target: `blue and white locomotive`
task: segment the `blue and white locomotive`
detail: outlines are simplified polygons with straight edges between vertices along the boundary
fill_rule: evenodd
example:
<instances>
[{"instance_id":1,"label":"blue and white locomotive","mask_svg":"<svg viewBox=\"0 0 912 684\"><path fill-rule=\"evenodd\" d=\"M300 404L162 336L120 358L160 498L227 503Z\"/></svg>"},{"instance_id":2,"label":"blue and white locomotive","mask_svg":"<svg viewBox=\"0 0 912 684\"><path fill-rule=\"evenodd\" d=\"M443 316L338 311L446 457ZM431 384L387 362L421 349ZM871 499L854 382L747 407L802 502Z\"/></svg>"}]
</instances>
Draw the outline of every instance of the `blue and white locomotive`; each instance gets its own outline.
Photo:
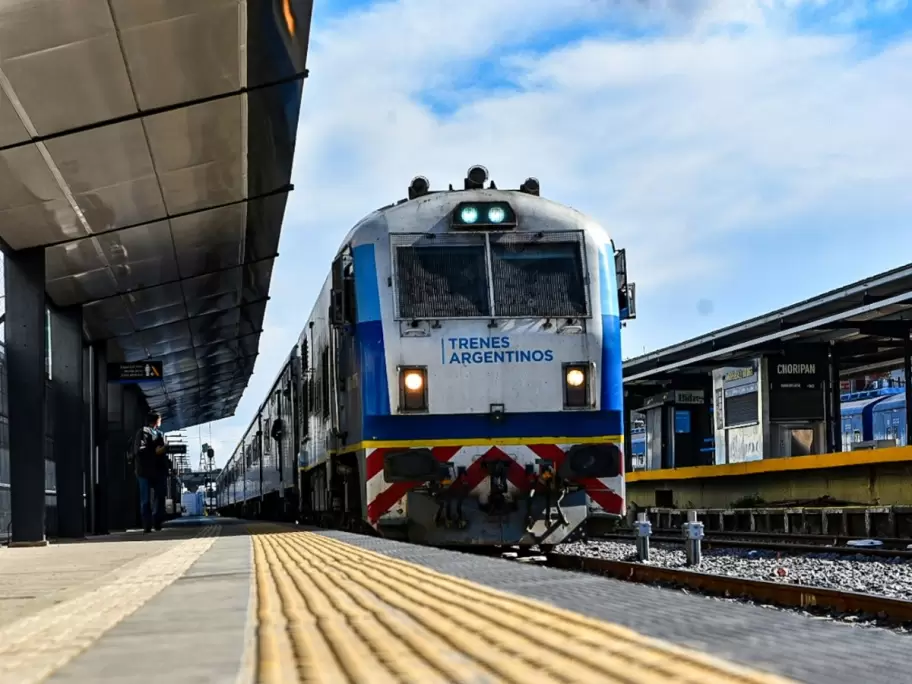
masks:
<instances>
[{"instance_id":1,"label":"blue and white locomotive","mask_svg":"<svg viewBox=\"0 0 912 684\"><path fill-rule=\"evenodd\" d=\"M627 283L625 256L596 222L580 212L540 197L538 181L529 178L518 190L498 190L482 166L470 168L462 190L431 191L425 177L413 179L407 198L371 213L347 234L311 314L266 401L223 473L218 502L225 513L293 518L321 525L363 529L435 545L506 544L550 546L570 539L590 516L621 516L625 512L621 322L634 316L634 286Z\"/></svg>"}]
</instances>

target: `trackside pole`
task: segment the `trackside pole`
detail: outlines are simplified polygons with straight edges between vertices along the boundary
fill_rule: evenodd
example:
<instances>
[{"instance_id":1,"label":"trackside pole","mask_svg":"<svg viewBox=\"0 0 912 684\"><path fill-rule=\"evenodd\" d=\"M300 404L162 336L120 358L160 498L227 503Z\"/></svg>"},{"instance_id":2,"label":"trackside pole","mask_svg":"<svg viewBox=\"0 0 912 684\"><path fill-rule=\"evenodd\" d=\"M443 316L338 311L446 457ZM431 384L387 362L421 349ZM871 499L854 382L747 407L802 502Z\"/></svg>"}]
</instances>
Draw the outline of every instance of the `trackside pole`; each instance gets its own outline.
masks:
<instances>
[{"instance_id":1,"label":"trackside pole","mask_svg":"<svg viewBox=\"0 0 912 684\"><path fill-rule=\"evenodd\" d=\"M638 518L635 524L636 536L636 548L638 560L642 562L648 562L650 553L649 538L652 532L651 527L651 523L647 518L646 513L638 513Z\"/></svg>"},{"instance_id":2,"label":"trackside pole","mask_svg":"<svg viewBox=\"0 0 912 684\"><path fill-rule=\"evenodd\" d=\"M696 511L688 511L688 522L684 523L683 528L683 532L685 539L685 548L686 562L688 566L692 566L699 565L702 559L701 540L704 535L704 527L702 523L697 521L697 516Z\"/></svg>"}]
</instances>

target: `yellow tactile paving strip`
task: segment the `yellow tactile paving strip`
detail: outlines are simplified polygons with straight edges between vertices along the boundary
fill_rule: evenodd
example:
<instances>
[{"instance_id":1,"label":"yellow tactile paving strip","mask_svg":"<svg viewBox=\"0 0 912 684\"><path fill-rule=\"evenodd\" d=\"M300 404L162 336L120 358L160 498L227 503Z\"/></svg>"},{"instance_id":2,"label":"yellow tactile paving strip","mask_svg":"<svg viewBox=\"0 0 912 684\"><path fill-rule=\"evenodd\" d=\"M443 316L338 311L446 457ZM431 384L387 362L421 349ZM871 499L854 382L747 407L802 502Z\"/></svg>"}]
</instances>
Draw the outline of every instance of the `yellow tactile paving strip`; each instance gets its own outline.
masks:
<instances>
[{"instance_id":1,"label":"yellow tactile paving strip","mask_svg":"<svg viewBox=\"0 0 912 684\"><path fill-rule=\"evenodd\" d=\"M348 682L367 683L517 682L522 683L570 682L712 684L785 684L786 679L758 672L640 635L632 630L495 590L306 531L253 536L258 602L258 681L264 684L298 681L331 684Z\"/></svg>"},{"instance_id":2,"label":"yellow tactile paving strip","mask_svg":"<svg viewBox=\"0 0 912 684\"><path fill-rule=\"evenodd\" d=\"M220 529L214 525L201 528L197 537L180 542L137 566L115 572L103 586L11 623L0 630L0 684L28 684L40 682L92 645L100 636L140 608L152 598L176 580L211 547Z\"/></svg>"}]
</instances>

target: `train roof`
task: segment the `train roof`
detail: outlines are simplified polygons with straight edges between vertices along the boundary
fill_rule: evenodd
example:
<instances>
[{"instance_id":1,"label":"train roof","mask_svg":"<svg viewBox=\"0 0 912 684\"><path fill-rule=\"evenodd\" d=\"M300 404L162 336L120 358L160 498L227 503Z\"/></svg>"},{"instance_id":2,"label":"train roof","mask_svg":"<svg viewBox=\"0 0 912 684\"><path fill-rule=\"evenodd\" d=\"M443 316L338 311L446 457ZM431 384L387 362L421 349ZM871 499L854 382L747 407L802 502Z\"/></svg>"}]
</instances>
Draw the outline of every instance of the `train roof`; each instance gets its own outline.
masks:
<instances>
[{"instance_id":1,"label":"train roof","mask_svg":"<svg viewBox=\"0 0 912 684\"><path fill-rule=\"evenodd\" d=\"M394 223L394 229L389 232L418 233L437 233L448 232L450 228L449 217L458 205L465 202L508 202L519 218L517 232L577 229L590 234L598 243L608 245L613 243L606 229L593 217L579 210L551 199L519 190L518 189L479 189L434 191L413 199L404 199L376 210L359 221L342 240L337 256L349 245L359 243L359 238L372 234L379 222Z\"/></svg>"},{"instance_id":2,"label":"train roof","mask_svg":"<svg viewBox=\"0 0 912 684\"><path fill-rule=\"evenodd\" d=\"M859 415L868 407L879 403L890 398L890 395L883 395L844 402L841 406L841 416L846 416Z\"/></svg>"},{"instance_id":3,"label":"train roof","mask_svg":"<svg viewBox=\"0 0 912 684\"><path fill-rule=\"evenodd\" d=\"M888 397L874 408L874 411L894 410L905 405L905 393L903 392Z\"/></svg>"}]
</instances>

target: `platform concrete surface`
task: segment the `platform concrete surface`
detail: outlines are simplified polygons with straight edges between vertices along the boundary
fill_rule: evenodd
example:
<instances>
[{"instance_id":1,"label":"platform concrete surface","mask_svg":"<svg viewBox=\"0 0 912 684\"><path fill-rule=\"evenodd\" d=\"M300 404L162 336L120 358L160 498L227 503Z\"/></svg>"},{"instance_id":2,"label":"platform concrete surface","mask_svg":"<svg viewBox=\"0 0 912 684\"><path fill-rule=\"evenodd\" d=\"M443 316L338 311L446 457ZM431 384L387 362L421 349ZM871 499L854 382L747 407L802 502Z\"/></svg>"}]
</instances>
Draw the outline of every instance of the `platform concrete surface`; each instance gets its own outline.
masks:
<instances>
[{"instance_id":1,"label":"platform concrete surface","mask_svg":"<svg viewBox=\"0 0 912 684\"><path fill-rule=\"evenodd\" d=\"M0 684L103 682L404 682L688 682L785 683L785 676L807 682L905 682L911 641L883 631L852 629L791 614L599 578L344 533L216 519L205 525L179 527L145 537L133 535L34 549L0 549L0 576L4 577L0 606Z\"/></svg>"}]
</instances>

